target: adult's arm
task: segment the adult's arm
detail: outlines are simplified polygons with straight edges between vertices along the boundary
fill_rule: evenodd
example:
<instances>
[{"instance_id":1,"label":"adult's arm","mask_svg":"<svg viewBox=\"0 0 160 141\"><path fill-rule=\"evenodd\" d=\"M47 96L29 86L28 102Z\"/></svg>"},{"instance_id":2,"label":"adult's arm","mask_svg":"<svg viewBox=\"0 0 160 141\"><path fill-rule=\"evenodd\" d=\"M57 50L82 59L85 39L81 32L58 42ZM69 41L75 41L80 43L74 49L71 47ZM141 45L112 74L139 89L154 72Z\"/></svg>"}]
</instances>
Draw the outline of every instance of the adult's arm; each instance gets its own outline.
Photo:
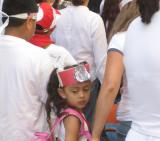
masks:
<instances>
[{"instance_id":1,"label":"adult's arm","mask_svg":"<svg viewBox=\"0 0 160 141\"><path fill-rule=\"evenodd\" d=\"M102 85L97 102L96 107L95 117L94 121L92 136L92 141L100 141L100 136L106 122L106 118L107 118L109 114L120 86L122 76L124 71L123 60L123 55L120 53L116 51L109 51L108 54L107 61L104 78Z\"/></svg>"}]
</instances>

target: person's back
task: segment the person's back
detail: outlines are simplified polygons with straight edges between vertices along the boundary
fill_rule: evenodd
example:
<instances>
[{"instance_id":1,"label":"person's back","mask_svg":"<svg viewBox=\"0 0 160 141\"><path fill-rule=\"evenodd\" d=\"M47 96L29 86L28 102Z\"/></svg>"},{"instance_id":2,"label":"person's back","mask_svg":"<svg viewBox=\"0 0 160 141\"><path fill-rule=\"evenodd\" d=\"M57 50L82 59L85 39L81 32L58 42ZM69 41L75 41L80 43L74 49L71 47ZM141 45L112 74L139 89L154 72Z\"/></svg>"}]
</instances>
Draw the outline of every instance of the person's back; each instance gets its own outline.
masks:
<instances>
[{"instance_id":1,"label":"person's back","mask_svg":"<svg viewBox=\"0 0 160 141\"><path fill-rule=\"evenodd\" d=\"M46 82L47 77L47 73L51 72L46 72L48 65L45 66L43 61L49 62L46 58L45 54L42 49L32 45L21 39L11 36L5 36L0 37L1 42L0 43L0 67L1 65L0 74L0 115L0 123L1 121L0 127L1 133L0 138L4 141L9 141L13 140L14 141L19 140L24 141L33 135L33 131L38 130L42 130L46 128L44 126L46 121L45 114L45 109L42 109L42 101L45 100L45 93L42 87L44 86L40 83ZM46 75L45 76L43 71L45 71ZM43 70L40 68L44 67Z\"/></svg>"},{"instance_id":2,"label":"person's back","mask_svg":"<svg viewBox=\"0 0 160 141\"><path fill-rule=\"evenodd\" d=\"M93 12L89 11L89 10L86 6L82 5L76 6L72 5L74 6L69 6L61 11L61 16L59 20L57 21L57 25L52 37L54 38L57 45L60 45L65 47L73 56L78 62L85 61L86 61L90 64L91 68L91 75L93 81L97 76L102 82L103 73L104 69L104 61L106 56L107 46L106 38L103 21L99 15Z\"/></svg>"},{"instance_id":3,"label":"person's back","mask_svg":"<svg viewBox=\"0 0 160 141\"><path fill-rule=\"evenodd\" d=\"M153 16L149 16L149 11L146 17L144 16L145 12L140 14L142 14L142 22L140 18L135 19L129 28L126 38L125 51L125 65L128 83L129 94L132 105L133 110L131 112L133 123L131 130L127 139L127 141L132 140L133 136L135 141L137 136L139 139L138 134L145 137L148 140L149 136L156 137L157 141L160 137L160 122L159 124L160 112L157 107L159 107L160 91L159 81L160 71L160 65L159 61L160 57L159 55L160 49L160 42L159 38L160 34L160 11L157 11ZM145 5L144 10L150 10L145 7L149 3L148 7L152 7L151 6L152 1L144 1ZM151 22L146 21L145 17L149 18L152 17ZM139 3L143 4L142 3L143 0L139 0ZM140 13L142 9L142 6L140 5ZM158 7L159 2L157 2L156 7ZM133 131L137 132L133 135ZM155 1L152 3L156 3ZM152 10L153 14L156 10L153 12Z\"/></svg>"},{"instance_id":4,"label":"person's back","mask_svg":"<svg viewBox=\"0 0 160 141\"><path fill-rule=\"evenodd\" d=\"M51 63L48 55L46 51L25 41L26 40L31 37L34 31L34 27L35 21L34 16L38 9L36 5L33 1L27 1L27 2L20 0L15 1L11 0L4 0L3 11L15 18L10 18L9 24L6 29L5 34L0 36L0 99L0 133L1 131L0 138L1 141L27 141L31 139L35 131L47 131L47 125L44 102L45 104L47 94L46 93L46 87L47 83L50 73L54 67ZM20 13L24 13L23 18L21 17ZM17 9L14 9L16 4ZM17 21L17 15L19 18ZM26 13L31 13L29 15Z\"/></svg>"}]
</instances>

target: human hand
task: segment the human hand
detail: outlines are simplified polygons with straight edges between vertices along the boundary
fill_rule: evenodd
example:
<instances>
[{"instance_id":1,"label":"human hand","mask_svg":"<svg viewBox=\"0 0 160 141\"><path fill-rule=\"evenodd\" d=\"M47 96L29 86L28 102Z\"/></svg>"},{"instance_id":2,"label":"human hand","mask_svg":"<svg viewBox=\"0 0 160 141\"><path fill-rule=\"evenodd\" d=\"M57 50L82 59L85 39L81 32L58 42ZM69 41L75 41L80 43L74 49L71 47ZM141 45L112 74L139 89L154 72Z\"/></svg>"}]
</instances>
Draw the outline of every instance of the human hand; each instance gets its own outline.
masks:
<instances>
[{"instance_id":1,"label":"human hand","mask_svg":"<svg viewBox=\"0 0 160 141\"><path fill-rule=\"evenodd\" d=\"M92 138L91 141L100 141L100 139L98 138Z\"/></svg>"}]
</instances>

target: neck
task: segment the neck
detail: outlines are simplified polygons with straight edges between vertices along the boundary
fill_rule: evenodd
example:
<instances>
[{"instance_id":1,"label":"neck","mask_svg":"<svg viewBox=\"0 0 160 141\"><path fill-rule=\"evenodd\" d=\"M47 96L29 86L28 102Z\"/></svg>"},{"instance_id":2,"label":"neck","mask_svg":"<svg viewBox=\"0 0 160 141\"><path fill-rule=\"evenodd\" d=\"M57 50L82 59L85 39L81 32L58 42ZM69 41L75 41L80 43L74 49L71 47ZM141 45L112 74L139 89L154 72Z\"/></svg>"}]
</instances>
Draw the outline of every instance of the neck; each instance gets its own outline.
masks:
<instances>
[{"instance_id":1,"label":"neck","mask_svg":"<svg viewBox=\"0 0 160 141\"><path fill-rule=\"evenodd\" d=\"M83 6L89 7L88 6L89 0L83 0Z\"/></svg>"},{"instance_id":2,"label":"neck","mask_svg":"<svg viewBox=\"0 0 160 141\"><path fill-rule=\"evenodd\" d=\"M83 3L83 7L84 6L88 7L88 1L86 1Z\"/></svg>"},{"instance_id":3,"label":"neck","mask_svg":"<svg viewBox=\"0 0 160 141\"><path fill-rule=\"evenodd\" d=\"M27 38L23 35L25 35L24 32L21 31L21 28L16 28L18 27L14 28L16 27L9 27L5 29L5 35L9 35L14 36L20 38L25 39Z\"/></svg>"}]
</instances>

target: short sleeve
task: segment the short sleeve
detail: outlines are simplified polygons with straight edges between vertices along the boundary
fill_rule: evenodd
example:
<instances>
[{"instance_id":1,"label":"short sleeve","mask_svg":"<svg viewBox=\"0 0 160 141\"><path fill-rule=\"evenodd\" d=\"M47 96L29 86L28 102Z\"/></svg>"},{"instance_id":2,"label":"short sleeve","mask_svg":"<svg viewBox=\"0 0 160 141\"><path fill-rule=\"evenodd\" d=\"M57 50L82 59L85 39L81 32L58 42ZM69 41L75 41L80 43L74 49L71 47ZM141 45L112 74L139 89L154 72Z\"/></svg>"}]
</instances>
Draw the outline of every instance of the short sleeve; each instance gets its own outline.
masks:
<instances>
[{"instance_id":1,"label":"short sleeve","mask_svg":"<svg viewBox=\"0 0 160 141\"><path fill-rule=\"evenodd\" d=\"M108 52L111 51L115 51L121 53L123 56L124 52L124 48L125 38L125 34L123 31L122 33L118 33L113 36L109 44L108 48Z\"/></svg>"}]
</instances>

